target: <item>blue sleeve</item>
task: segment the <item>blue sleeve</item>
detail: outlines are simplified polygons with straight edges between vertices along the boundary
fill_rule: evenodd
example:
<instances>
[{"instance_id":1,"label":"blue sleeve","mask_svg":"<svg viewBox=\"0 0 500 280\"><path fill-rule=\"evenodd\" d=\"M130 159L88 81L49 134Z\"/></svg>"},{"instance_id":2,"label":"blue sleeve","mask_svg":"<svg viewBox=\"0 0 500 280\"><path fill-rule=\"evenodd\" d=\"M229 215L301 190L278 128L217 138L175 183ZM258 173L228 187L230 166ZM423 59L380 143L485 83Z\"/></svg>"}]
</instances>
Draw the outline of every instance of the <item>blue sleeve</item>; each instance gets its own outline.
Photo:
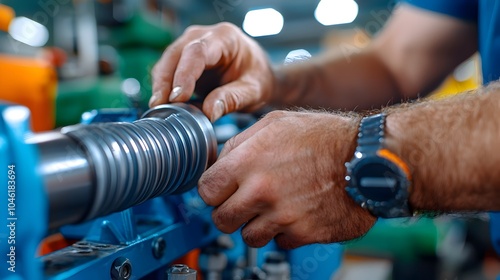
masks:
<instances>
[{"instance_id":1,"label":"blue sleeve","mask_svg":"<svg viewBox=\"0 0 500 280\"><path fill-rule=\"evenodd\" d=\"M405 2L417 7L431 11L439 13L448 15L462 20L469 21L477 22L478 18L478 0L404 0L401 2Z\"/></svg>"},{"instance_id":2,"label":"blue sleeve","mask_svg":"<svg viewBox=\"0 0 500 280\"><path fill-rule=\"evenodd\" d=\"M490 214L490 221L491 237L493 245L493 246L498 254L500 254L500 212L493 212L491 213ZM499 278L500 280L500 275Z\"/></svg>"}]
</instances>

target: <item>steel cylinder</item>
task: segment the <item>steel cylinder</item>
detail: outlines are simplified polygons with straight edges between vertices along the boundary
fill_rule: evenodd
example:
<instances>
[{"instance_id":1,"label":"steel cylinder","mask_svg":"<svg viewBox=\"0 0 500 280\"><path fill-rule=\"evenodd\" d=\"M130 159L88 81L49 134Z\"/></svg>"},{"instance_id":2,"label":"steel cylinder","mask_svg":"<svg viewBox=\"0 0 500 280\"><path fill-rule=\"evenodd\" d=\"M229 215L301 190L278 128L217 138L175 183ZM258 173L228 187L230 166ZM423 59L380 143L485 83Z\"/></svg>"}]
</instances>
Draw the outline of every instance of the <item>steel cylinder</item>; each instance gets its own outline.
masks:
<instances>
[{"instance_id":1,"label":"steel cylinder","mask_svg":"<svg viewBox=\"0 0 500 280\"><path fill-rule=\"evenodd\" d=\"M132 123L105 123L65 127L58 132L35 134L26 141L37 146L40 154L39 172L44 180L50 206L50 227L54 228L65 224L81 222L128 208L160 195L183 193L192 188L206 168L215 160L217 146L214 132L211 123L196 107L185 104L170 104L156 107L146 112L142 118Z\"/></svg>"}]
</instances>

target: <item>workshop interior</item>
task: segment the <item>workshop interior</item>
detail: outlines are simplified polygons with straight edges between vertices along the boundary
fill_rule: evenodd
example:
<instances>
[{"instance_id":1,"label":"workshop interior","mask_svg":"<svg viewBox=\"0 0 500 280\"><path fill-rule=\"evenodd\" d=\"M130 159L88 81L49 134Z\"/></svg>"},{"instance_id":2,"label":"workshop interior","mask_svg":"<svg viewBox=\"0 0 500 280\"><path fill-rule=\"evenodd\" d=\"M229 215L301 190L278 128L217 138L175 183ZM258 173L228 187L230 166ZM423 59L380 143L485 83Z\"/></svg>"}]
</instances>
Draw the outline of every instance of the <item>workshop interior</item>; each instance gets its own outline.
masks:
<instances>
[{"instance_id":1,"label":"workshop interior","mask_svg":"<svg viewBox=\"0 0 500 280\"><path fill-rule=\"evenodd\" d=\"M494 279L500 271L500 262L490 243L488 214L480 213L463 216L446 216L379 220L365 237L342 244L315 244L291 250L281 250L273 242L259 249L247 247L238 232L229 235L219 232L211 220L211 210L197 194L196 184L203 171L216 160L218 153L226 141L257 121L261 115L238 113L230 114L212 124L199 109L200 99L148 108L152 89L150 72L166 47L189 26L195 24L213 24L224 21L235 23L263 46L275 64L294 63L325 51L335 51L347 56L361 51L384 25L398 1L389 0L57 0L0 0L0 164L2 190L0 194L0 279L16 280L109 279L117 280L140 279L269 279L372 279ZM476 54L457 68L429 98L445 98L452 94L476 88L481 83L480 60Z\"/></svg>"}]
</instances>

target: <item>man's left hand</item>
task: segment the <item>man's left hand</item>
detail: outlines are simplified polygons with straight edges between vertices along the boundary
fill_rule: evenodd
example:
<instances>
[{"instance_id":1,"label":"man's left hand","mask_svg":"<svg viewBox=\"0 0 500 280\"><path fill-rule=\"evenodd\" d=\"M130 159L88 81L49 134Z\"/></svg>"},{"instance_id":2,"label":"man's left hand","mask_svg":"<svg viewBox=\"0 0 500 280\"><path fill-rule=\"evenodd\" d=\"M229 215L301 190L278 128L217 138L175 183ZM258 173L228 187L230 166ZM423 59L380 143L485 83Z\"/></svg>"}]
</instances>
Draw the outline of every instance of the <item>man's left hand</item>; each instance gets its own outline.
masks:
<instances>
[{"instance_id":1,"label":"man's left hand","mask_svg":"<svg viewBox=\"0 0 500 280\"><path fill-rule=\"evenodd\" d=\"M199 181L199 193L207 204L215 207L212 215L215 224L222 232L232 233L242 226L242 235L245 242L252 247L262 247L274 238L281 248L293 248L312 243L328 243L349 240L363 235L372 227L376 219L370 213L354 203L344 190L346 170L344 163L350 160L354 152L358 125L358 119L326 113L276 111L269 114L251 127L227 142L216 163L206 171Z\"/></svg>"}]
</instances>

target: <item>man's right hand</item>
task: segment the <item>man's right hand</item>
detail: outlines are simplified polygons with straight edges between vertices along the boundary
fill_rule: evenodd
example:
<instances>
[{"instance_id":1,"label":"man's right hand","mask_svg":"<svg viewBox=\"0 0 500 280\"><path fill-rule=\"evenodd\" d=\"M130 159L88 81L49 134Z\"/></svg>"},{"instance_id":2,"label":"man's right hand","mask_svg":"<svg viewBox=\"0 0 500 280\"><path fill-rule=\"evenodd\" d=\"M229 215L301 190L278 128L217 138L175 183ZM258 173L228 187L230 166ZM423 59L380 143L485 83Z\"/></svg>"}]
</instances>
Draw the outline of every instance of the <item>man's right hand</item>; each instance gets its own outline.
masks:
<instances>
[{"instance_id":1,"label":"man's right hand","mask_svg":"<svg viewBox=\"0 0 500 280\"><path fill-rule=\"evenodd\" d=\"M195 90L196 82L205 75L207 70L217 73L219 81L217 87L206 95L203 104L203 112L213 121L230 112L241 110L254 111L270 101L275 85L275 77L266 54L260 46L237 27L228 23L221 23L213 26L192 26L186 29L183 35L168 47L152 71L153 83L153 95L150 101L150 106L171 102L184 102L189 100Z\"/></svg>"}]
</instances>

